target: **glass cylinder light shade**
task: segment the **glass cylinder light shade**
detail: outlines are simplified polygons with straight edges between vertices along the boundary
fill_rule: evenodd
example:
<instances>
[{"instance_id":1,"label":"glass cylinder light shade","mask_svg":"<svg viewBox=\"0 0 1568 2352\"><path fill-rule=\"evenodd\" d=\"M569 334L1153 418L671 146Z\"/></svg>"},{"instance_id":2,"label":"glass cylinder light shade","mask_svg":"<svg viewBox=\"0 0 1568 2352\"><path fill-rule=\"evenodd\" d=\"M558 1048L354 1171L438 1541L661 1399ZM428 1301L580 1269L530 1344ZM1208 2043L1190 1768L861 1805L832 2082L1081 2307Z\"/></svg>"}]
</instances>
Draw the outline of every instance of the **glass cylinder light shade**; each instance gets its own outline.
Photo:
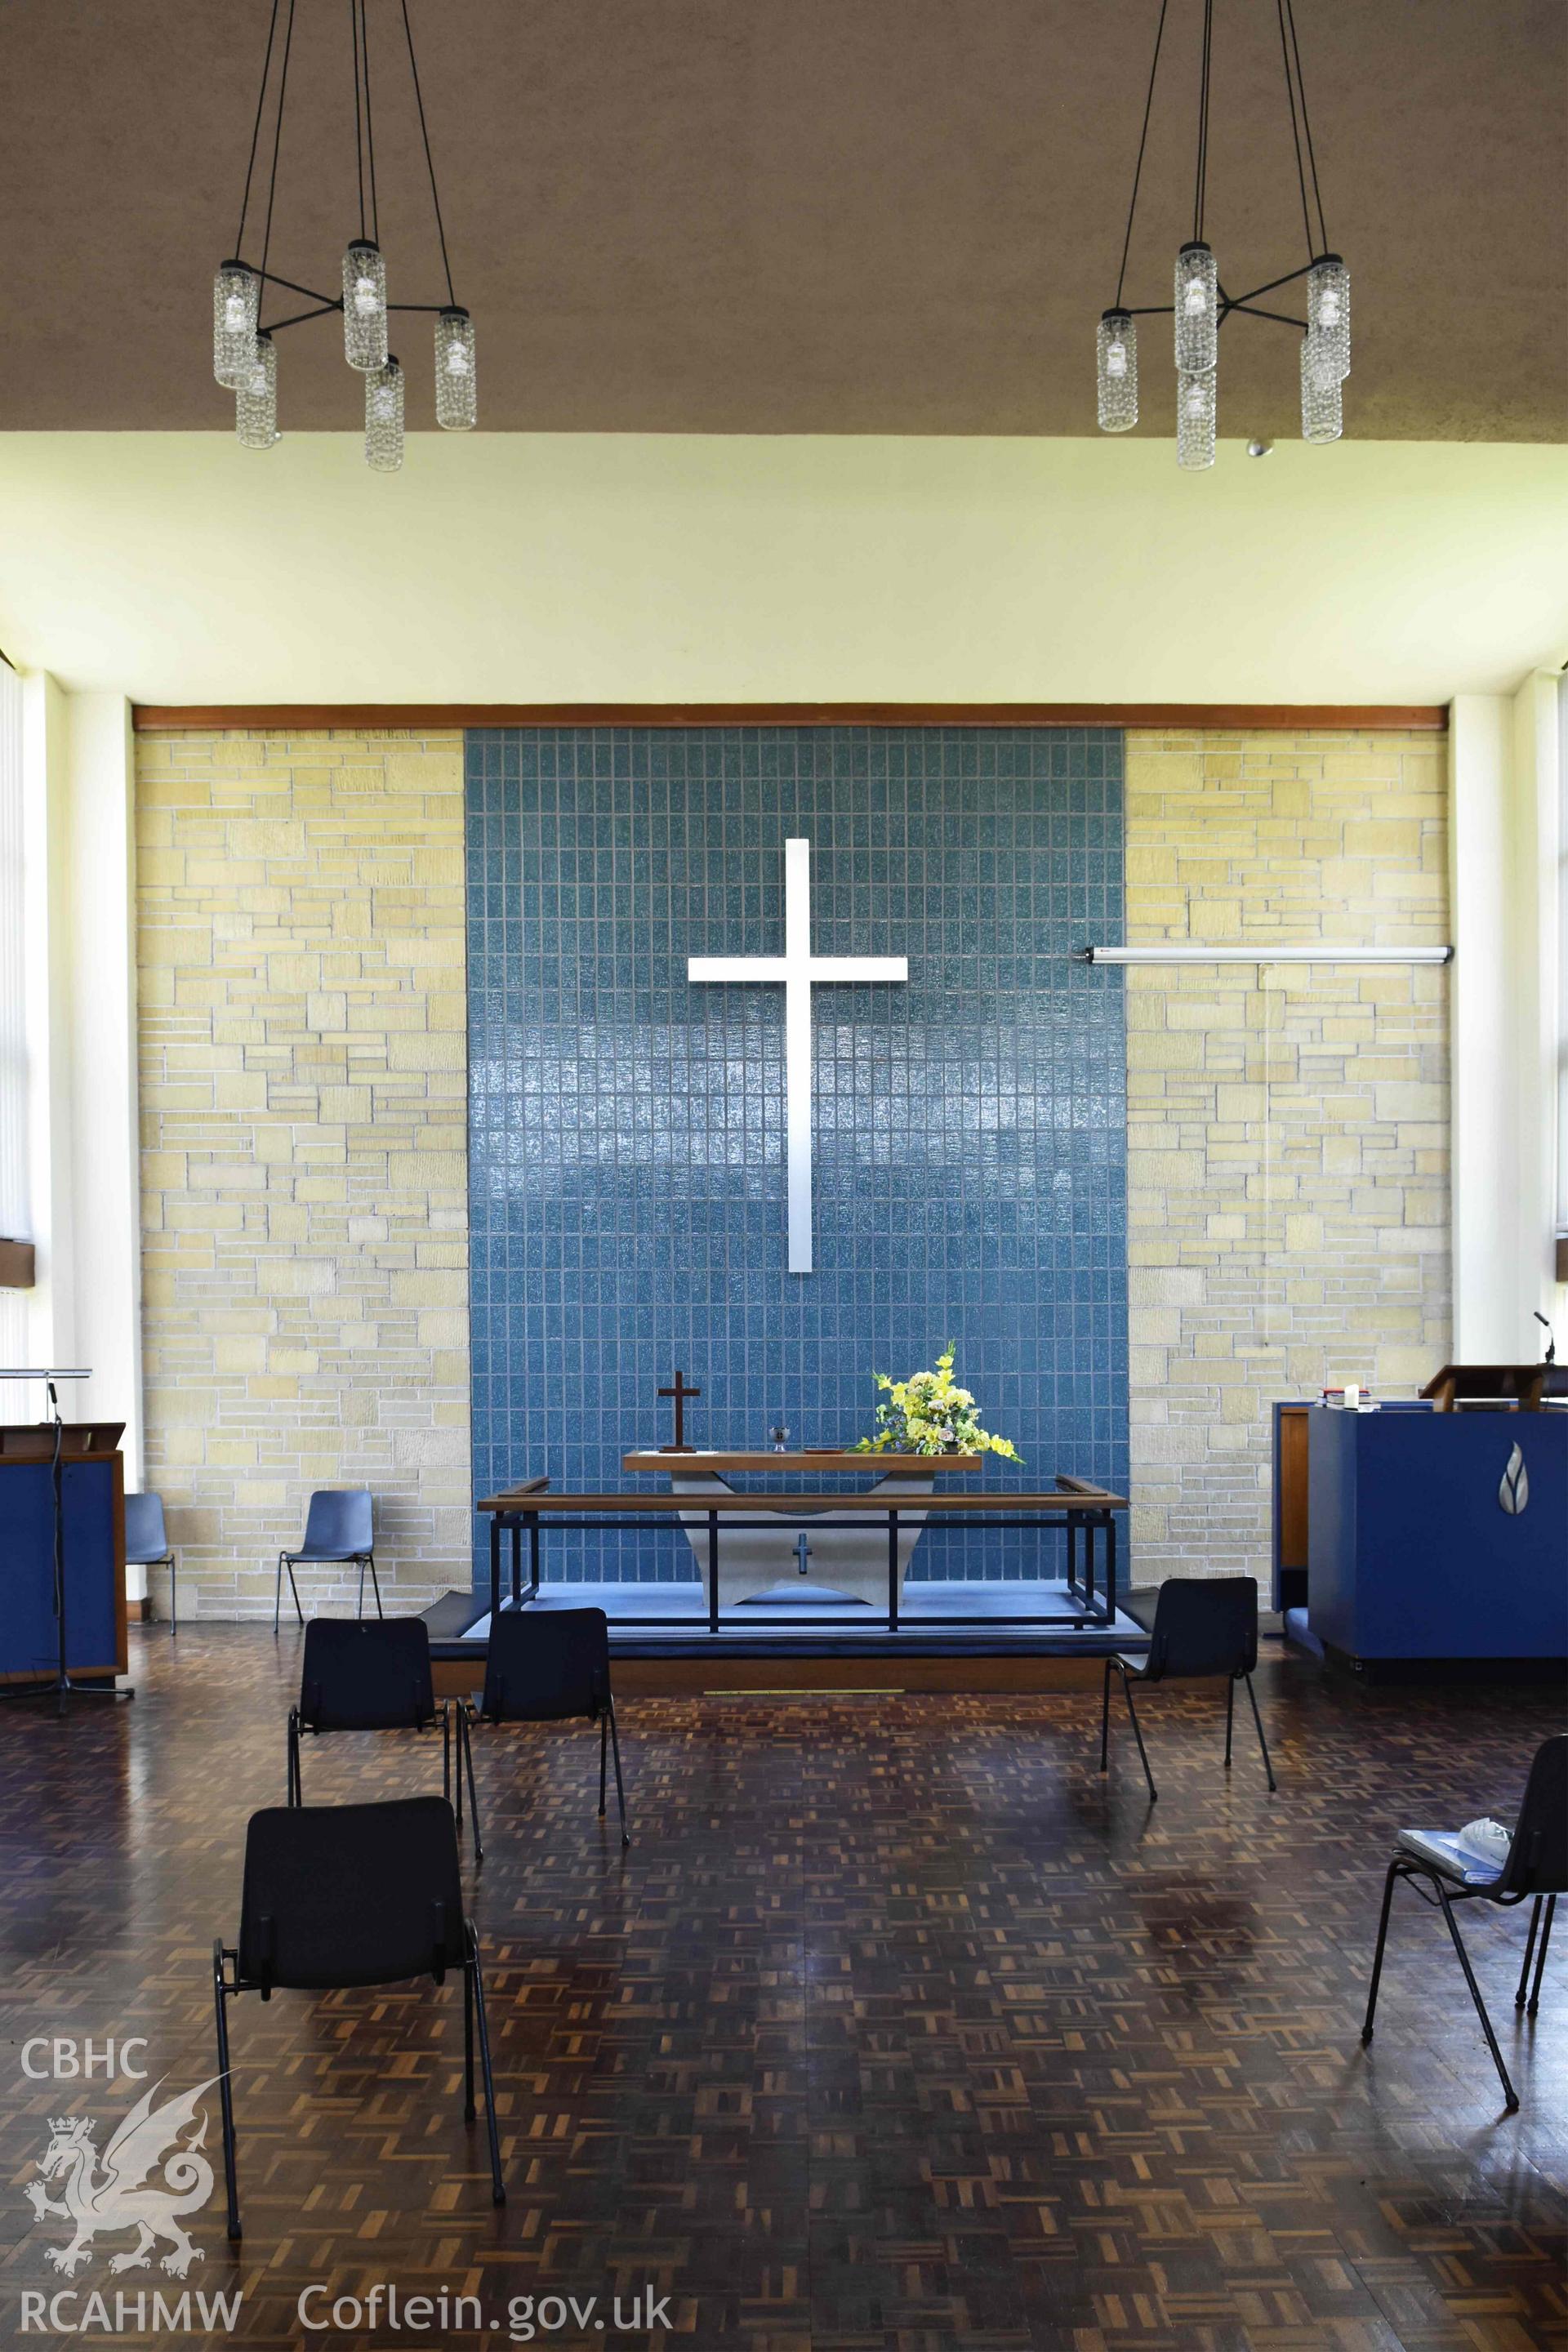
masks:
<instances>
[{"instance_id":1,"label":"glass cylinder light shade","mask_svg":"<svg viewBox=\"0 0 1568 2352\"><path fill-rule=\"evenodd\" d=\"M261 282L258 273L235 259L222 263L215 276L213 303L214 372L217 383L237 393L255 369Z\"/></svg>"},{"instance_id":2,"label":"glass cylinder light shade","mask_svg":"<svg viewBox=\"0 0 1568 2352\"><path fill-rule=\"evenodd\" d=\"M473 321L467 310L456 306L440 310L435 331L437 424L443 429L456 431L472 429L477 420L476 354Z\"/></svg>"},{"instance_id":3,"label":"glass cylinder light shade","mask_svg":"<svg viewBox=\"0 0 1568 2352\"><path fill-rule=\"evenodd\" d=\"M237 436L244 447L261 450L272 447L279 437L277 425L277 352L271 336L264 331L257 335L250 373L237 389Z\"/></svg>"},{"instance_id":4,"label":"glass cylinder light shade","mask_svg":"<svg viewBox=\"0 0 1568 2352\"><path fill-rule=\"evenodd\" d=\"M384 258L376 246L367 240L354 240L345 250L342 267L342 293L345 356L350 366L368 374L385 367L388 356L387 296Z\"/></svg>"},{"instance_id":5,"label":"glass cylinder light shade","mask_svg":"<svg viewBox=\"0 0 1568 2352\"><path fill-rule=\"evenodd\" d=\"M404 457L405 374L395 356L389 356L384 367L366 378L365 455L367 463L374 469L389 473L400 469Z\"/></svg>"},{"instance_id":6,"label":"glass cylinder light shade","mask_svg":"<svg viewBox=\"0 0 1568 2352\"><path fill-rule=\"evenodd\" d=\"M1179 371L1177 382L1177 451L1179 467L1188 469L1203 469L1214 466L1215 456L1216 372L1213 368L1199 372Z\"/></svg>"},{"instance_id":7,"label":"glass cylinder light shade","mask_svg":"<svg viewBox=\"0 0 1568 2352\"><path fill-rule=\"evenodd\" d=\"M1302 338L1300 375L1302 436L1307 443L1322 444L1339 440L1342 432L1342 383L1332 354L1318 345L1311 331Z\"/></svg>"},{"instance_id":8,"label":"glass cylinder light shade","mask_svg":"<svg viewBox=\"0 0 1568 2352\"><path fill-rule=\"evenodd\" d=\"M1216 265L1213 252L1205 243L1191 242L1183 247L1175 263L1173 294L1175 363L1179 371L1197 373L1215 368L1217 359L1218 292Z\"/></svg>"},{"instance_id":9,"label":"glass cylinder light shade","mask_svg":"<svg viewBox=\"0 0 1568 2352\"><path fill-rule=\"evenodd\" d=\"M1342 382L1351 372L1349 272L1341 257L1329 253L1314 260L1308 273L1308 313L1310 331L1317 347L1332 364L1337 380Z\"/></svg>"},{"instance_id":10,"label":"glass cylinder light shade","mask_svg":"<svg viewBox=\"0 0 1568 2352\"><path fill-rule=\"evenodd\" d=\"M1137 347L1135 321L1127 311L1113 309L1103 313L1098 331L1098 421L1101 430L1112 433L1128 431L1138 422Z\"/></svg>"}]
</instances>

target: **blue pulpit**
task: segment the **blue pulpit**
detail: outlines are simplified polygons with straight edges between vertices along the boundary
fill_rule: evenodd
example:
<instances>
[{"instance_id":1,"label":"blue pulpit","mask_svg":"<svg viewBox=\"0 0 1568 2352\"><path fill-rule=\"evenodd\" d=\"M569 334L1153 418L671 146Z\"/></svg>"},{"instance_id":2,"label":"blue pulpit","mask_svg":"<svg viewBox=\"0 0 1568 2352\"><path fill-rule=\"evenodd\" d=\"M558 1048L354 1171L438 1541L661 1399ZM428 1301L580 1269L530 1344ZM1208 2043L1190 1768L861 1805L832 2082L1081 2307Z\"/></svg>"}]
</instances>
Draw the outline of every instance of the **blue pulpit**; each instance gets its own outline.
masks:
<instances>
[{"instance_id":1,"label":"blue pulpit","mask_svg":"<svg viewBox=\"0 0 1568 2352\"><path fill-rule=\"evenodd\" d=\"M1540 1666L1568 1660L1568 1412L1353 1412L1317 1406L1308 1410L1308 1604L1310 1630L1331 1653L1360 1667L1397 1663L1530 1662Z\"/></svg>"},{"instance_id":2,"label":"blue pulpit","mask_svg":"<svg viewBox=\"0 0 1568 2352\"><path fill-rule=\"evenodd\" d=\"M79 1677L112 1676L127 1671L127 1634L124 1577L123 1463L117 1444L121 1424L67 1425L62 1437L61 1484L67 1611L67 1667ZM0 1430L0 1680L52 1678L58 1666L54 1567L53 1431L47 1425Z\"/></svg>"}]
</instances>

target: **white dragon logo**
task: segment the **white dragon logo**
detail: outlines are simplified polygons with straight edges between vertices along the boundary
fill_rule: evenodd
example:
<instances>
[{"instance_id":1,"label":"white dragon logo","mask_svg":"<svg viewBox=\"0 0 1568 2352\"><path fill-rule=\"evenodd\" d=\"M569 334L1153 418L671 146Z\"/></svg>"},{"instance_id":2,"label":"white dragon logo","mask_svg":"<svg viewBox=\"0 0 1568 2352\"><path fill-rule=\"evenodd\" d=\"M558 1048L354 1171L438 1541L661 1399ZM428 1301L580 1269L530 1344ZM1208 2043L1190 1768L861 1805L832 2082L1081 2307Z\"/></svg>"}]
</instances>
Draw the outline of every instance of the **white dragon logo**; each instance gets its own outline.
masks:
<instances>
[{"instance_id":1,"label":"white dragon logo","mask_svg":"<svg viewBox=\"0 0 1568 2352\"><path fill-rule=\"evenodd\" d=\"M181 2225L181 2217L202 2209L211 2195L215 2174L200 2150L205 2139L206 2116L196 2105L217 2077L155 2109L152 2103L161 2083L153 2084L117 2128L100 2158L93 2143L94 2121L86 2117L50 2118L51 2138L37 2168L43 2179L27 2183L26 2192L37 2218L57 2217L73 2224L75 2234L68 2245L46 2249L46 2259L68 2276L87 2260L90 2242L99 2231L138 2231L137 2244L110 2262L113 2273L148 2266L156 2242L166 2240L173 2250L162 2260L162 2270L182 2278L204 2255ZM51 2200L43 2183L63 2181L63 2201ZM194 2123L199 2125L193 2138L178 2147L179 2137ZM162 2163L163 2184L150 2179Z\"/></svg>"}]
</instances>

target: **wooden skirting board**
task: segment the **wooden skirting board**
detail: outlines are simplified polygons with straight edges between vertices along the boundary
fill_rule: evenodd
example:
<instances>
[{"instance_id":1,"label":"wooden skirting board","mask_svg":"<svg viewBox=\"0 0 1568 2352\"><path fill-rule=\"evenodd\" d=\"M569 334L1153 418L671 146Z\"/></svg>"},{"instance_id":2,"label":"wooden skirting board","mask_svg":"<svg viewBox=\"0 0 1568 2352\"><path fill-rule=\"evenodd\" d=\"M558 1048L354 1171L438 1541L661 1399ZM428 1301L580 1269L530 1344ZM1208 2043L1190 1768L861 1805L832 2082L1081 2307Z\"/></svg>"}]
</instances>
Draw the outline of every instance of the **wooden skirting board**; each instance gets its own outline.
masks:
<instances>
[{"instance_id":1,"label":"wooden skirting board","mask_svg":"<svg viewBox=\"0 0 1568 2352\"><path fill-rule=\"evenodd\" d=\"M1072 1694L1099 1689L1103 1668L1100 1657L975 1656L890 1661L874 1657L812 1659L617 1659L613 1665L616 1698L665 1697L861 1696L891 1696L908 1693ZM433 1670L437 1696L453 1697L475 1691L483 1681L483 1663L436 1661Z\"/></svg>"}]
</instances>

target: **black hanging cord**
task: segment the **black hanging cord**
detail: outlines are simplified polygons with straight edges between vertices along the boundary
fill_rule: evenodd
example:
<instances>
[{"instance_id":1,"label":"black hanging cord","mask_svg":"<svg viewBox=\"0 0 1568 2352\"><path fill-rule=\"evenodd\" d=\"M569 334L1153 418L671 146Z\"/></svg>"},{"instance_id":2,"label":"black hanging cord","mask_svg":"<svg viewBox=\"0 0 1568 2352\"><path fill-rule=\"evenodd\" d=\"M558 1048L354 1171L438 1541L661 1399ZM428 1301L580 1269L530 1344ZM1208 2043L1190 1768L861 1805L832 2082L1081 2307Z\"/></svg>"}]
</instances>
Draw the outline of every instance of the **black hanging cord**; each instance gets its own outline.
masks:
<instances>
[{"instance_id":1,"label":"black hanging cord","mask_svg":"<svg viewBox=\"0 0 1568 2352\"><path fill-rule=\"evenodd\" d=\"M1293 69L1285 14L1285 0L1277 0L1277 10L1297 165L1299 184L1309 263L1313 257L1314 251L1296 91L1296 79Z\"/></svg>"},{"instance_id":2,"label":"black hanging cord","mask_svg":"<svg viewBox=\"0 0 1568 2352\"><path fill-rule=\"evenodd\" d=\"M242 257L245 233L256 160L265 105L280 0L273 0L267 46L245 181L238 230L233 250L236 258Z\"/></svg>"},{"instance_id":3,"label":"black hanging cord","mask_svg":"<svg viewBox=\"0 0 1568 2352\"><path fill-rule=\"evenodd\" d=\"M1310 123L1292 0L1284 0L1285 16L1289 26L1307 156L1318 215L1321 252L1328 252L1329 247L1313 142Z\"/></svg>"},{"instance_id":4,"label":"black hanging cord","mask_svg":"<svg viewBox=\"0 0 1568 2352\"><path fill-rule=\"evenodd\" d=\"M1115 308L1121 309L1125 276L1151 115L1152 100L1169 0L1162 0L1138 152L1117 287Z\"/></svg>"},{"instance_id":5,"label":"black hanging cord","mask_svg":"<svg viewBox=\"0 0 1568 2352\"><path fill-rule=\"evenodd\" d=\"M263 296L265 292L278 169L295 11L296 0L289 0L280 71L277 112L268 192L261 268Z\"/></svg>"},{"instance_id":6,"label":"black hanging cord","mask_svg":"<svg viewBox=\"0 0 1568 2352\"><path fill-rule=\"evenodd\" d=\"M361 37L363 69L365 143L371 201L372 239L379 245L379 216L374 140L374 131L368 47L368 19L366 0L360 0Z\"/></svg>"},{"instance_id":7,"label":"black hanging cord","mask_svg":"<svg viewBox=\"0 0 1568 2352\"><path fill-rule=\"evenodd\" d=\"M359 237L363 243L365 234L365 202L363 140L361 95L361 69L359 16L359 0L349 0L353 54L359 210Z\"/></svg>"},{"instance_id":8,"label":"black hanging cord","mask_svg":"<svg viewBox=\"0 0 1568 2352\"><path fill-rule=\"evenodd\" d=\"M1210 101L1213 16L1213 0L1205 0L1197 162L1194 198L1194 242L1202 242L1206 202L1206 174Z\"/></svg>"},{"instance_id":9,"label":"black hanging cord","mask_svg":"<svg viewBox=\"0 0 1568 2352\"><path fill-rule=\"evenodd\" d=\"M407 0L402 0L402 11L411 71L431 189L435 216L450 306L456 307L453 285L435 171L414 46Z\"/></svg>"},{"instance_id":10,"label":"black hanging cord","mask_svg":"<svg viewBox=\"0 0 1568 2352\"><path fill-rule=\"evenodd\" d=\"M58 1620L63 1616L65 1608L64 1563L60 1505L62 1475L63 1425L56 1387L53 1380L46 1380L46 1390L54 1422L54 1435L51 1463L51 1485L56 1502L56 1524L54 1551L55 1578L52 1612Z\"/></svg>"}]
</instances>

